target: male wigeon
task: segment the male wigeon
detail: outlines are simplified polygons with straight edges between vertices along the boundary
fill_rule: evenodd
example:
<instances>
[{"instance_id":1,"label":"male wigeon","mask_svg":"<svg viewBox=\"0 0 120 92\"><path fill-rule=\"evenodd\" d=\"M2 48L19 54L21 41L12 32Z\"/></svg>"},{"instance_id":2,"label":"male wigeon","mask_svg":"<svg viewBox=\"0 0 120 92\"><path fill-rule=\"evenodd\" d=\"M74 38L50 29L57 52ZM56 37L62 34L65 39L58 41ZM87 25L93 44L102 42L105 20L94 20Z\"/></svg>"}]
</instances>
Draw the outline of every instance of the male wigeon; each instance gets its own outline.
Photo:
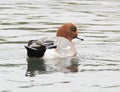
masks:
<instances>
[{"instance_id":1,"label":"male wigeon","mask_svg":"<svg viewBox=\"0 0 120 92\"><path fill-rule=\"evenodd\" d=\"M62 58L70 56L75 56L77 52L76 53L76 49L73 43L72 44L72 39L77 38L81 40L84 40L82 39L77 37L78 35L78 30L76 25L72 23L65 23L65 24L59 27L56 34L56 37L44 37L40 39L35 40L31 40L28 42L28 46L25 46L26 50L27 48L27 53L28 57L44 58L50 59L57 58Z\"/></svg>"}]
</instances>

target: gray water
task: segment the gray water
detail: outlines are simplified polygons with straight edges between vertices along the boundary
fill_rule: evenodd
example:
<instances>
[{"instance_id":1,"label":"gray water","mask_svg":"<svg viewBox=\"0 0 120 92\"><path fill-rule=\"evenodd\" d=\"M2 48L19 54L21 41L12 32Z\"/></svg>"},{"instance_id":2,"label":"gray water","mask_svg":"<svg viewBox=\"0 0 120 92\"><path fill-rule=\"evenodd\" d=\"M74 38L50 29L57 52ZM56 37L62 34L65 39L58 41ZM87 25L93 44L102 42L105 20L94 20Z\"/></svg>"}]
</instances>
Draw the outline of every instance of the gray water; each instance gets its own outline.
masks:
<instances>
[{"instance_id":1,"label":"gray water","mask_svg":"<svg viewBox=\"0 0 120 92\"><path fill-rule=\"evenodd\" d=\"M0 92L38 92L42 91L43 92L119 92L120 88L120 0L68 0L70 1L64 0L0 0ZM26 51L24 47L30 39L37 39L41 37L50 37L55 36L56 31L59 26L68 22L72 22L77 24L79 31L79 36L81 36L85 39L82 42L76 39L73 40L76 47L78 53L76 57L70 57L62 59L49 60L45 60L35 59L26 60Z\"/></svg>"}]
</instances>

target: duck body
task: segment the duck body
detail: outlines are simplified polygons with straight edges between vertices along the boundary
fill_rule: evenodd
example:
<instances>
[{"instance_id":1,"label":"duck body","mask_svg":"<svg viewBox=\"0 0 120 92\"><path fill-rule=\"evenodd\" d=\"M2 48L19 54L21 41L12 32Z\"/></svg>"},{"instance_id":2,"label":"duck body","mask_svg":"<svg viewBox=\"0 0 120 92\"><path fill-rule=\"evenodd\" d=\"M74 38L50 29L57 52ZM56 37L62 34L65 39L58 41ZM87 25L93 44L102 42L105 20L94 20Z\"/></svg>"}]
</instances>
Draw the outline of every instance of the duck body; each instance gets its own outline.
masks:
<instances>
[{"instance_id":1,"label":"duck body","mask_svg":"<svg viewBox=\"0 0 120 92\"><path fill-rule=\"evenodd\" d=\"M76 55L76 50L74 44L67 39L63 37L43 37L43 38L36 40L31 40L28 42L28 46L26 46L28 57L32 57L43 58L47 59L48 57L48 59L51 58L49 59L58 58L62 58L70 56L72 56Z\"/></svg>"}]
</instances>

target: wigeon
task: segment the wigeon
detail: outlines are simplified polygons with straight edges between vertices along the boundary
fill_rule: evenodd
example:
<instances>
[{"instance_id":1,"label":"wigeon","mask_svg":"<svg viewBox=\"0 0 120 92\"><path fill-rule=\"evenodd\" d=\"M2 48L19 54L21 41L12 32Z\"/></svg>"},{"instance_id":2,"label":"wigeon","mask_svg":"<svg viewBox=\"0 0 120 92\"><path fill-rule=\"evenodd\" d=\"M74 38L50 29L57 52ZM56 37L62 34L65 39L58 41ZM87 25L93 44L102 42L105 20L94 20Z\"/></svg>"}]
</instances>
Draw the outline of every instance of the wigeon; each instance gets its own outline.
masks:
<instances>
[{"instance_id":1,"label":"wigeon","mask_svg":"<svg viewBox=\"0 0 120 92\"><path fill-rule=\"evenodd\" d=\"M42 58L50 59L57 58L64 58L70 56L75 56L77 52L76 53L76 49L73 43L72 44L72 39L77 38L81 40L84 40L80 38L78 38L78 30L76 25L72 23L66 23L64 24L58 28L56 35L56 37L44 37L40 39L35 40L31 40L28 42L28 46L25 46L25 47L27 50L27 56L31 58L31 57Z\"/></svg>"}]
</instances>

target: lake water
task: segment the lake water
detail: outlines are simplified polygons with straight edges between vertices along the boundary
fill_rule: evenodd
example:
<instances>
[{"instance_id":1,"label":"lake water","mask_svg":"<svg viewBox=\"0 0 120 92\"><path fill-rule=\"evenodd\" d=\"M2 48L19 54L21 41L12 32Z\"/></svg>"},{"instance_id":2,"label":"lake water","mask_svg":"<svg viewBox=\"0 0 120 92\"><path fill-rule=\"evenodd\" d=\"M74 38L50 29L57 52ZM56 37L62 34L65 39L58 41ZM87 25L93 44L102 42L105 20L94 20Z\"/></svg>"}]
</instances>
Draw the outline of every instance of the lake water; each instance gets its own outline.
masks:
<instances>
[{"instance_id":1,"label":"lake water","mask_svg":"<svg viewBox=\"0 0 120 92\"><path fill-rule=\"evenodd\" d=\"M46 92L119 92L120 88L120 0L61 0L0 0L0 92L41 92L39 91ZM76 57L70 57L62 59L48 60L43 60L32 58L34 59L26 60L26 51L24 47L30 39L37 39L41 37L46 37L44 36L50 37L55 36L56 31L59 26L68 22L72 22L77 24L79 31L79 36L81 36L85 39L82 42L76 39L73 41L77 49L78 53Z\"/></svg>"}]
</instances>

